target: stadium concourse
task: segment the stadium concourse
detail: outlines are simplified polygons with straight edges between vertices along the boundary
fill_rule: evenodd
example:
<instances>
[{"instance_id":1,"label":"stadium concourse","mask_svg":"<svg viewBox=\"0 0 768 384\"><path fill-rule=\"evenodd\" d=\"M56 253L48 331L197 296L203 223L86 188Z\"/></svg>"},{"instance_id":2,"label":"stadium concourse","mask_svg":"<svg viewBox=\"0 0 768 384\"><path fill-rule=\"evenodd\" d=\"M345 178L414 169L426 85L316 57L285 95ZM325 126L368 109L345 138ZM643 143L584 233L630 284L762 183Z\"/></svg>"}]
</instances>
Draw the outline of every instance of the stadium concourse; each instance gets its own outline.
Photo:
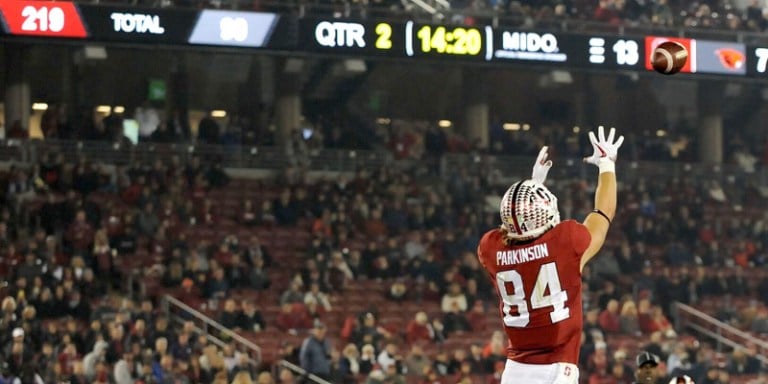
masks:
<instances>
[{"instance_id":1,"label":"stadium concourse","mask_svg":"<svg viewBox=\"0 0 768 384\"><path fill-rule=\"evenodd\" d=\"M332 347L332 383L497 383L506 347L491 285L478 266L474 253L479 232L497 224L497 213L488 199L500 196L507 184L491 166L478 172L468 155L451 155L451 177L442 177L421 162L403 159L361 169L345 177L322 178L302 167L292 167L269 177L257 179L231 176L216 162L194 157L184 161L155 149L156 161L110 166L89 161L67 162L54 154L55 143L40 153L38 163L18 163L3 175L4 204L0 217L1 275L8 277L2 291L0 333L2 377L21 376L23 381L98 383L245 383L297 382L299 377L279 364L280 360L297 363L297 350L315 324L325 324ZM686 372L696 378L719 376L719 383L765 383L764 368L760 362L768 332L768 247L768 202L758 180L765 177L765 163L759 163L757 173L746 173L729 164L718 173L705 166L676 163L631 163L621 166L620 207L606 247L584 274L585 331L580 366L584 383L628 383L633 376L632 356L643 348L661 355L664 374ZM751 334L755 342L735 350L675 326L674 302L687 303ZM560 158L550 178L564 217L583 218L590 189L579 175L583 167ZM206 328L215 341L196 331L205 326L190 311L167 305L168 294L223 325L227 331ZM246 349L231 331L260 346L260 354ZM521 177L526 170L512 170L506 177ZM491 161L487 164L515 164L523 161Z\"/></svg>"}]
</instances>

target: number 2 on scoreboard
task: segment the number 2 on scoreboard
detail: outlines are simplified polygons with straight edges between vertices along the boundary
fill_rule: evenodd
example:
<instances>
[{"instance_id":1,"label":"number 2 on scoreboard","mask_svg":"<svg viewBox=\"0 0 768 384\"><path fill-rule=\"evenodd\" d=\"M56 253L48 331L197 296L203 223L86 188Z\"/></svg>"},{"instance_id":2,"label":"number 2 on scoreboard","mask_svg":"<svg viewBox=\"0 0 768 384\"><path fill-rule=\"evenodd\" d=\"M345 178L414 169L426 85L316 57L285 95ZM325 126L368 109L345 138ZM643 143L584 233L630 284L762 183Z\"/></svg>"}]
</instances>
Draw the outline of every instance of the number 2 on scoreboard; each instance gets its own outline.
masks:
<instances>
[{"instance_id":1,"label":"number 2 on scoreboard","mask_svg":"<svg viewBox=\"0 0 768 384\"><path fill-rule=\"evenodd\" d=\"M378 36L375 45L376 48L379 49L387 50L392 48L392 40L391 42L392 29L391 25L387 23L380 23L375 26L375 31Z\"/></svg>"},{"instance_id":2,"label":"number 2 on scoreboard","mask_svg":"<svg viewBox=\"0 0 768 384\"><path fill-rule=\"evenodd\" d=\"M530 308L537 309L551 306L553 309L550 313L550 319L553 324L570 317L570 311L565 305L568 298L566 291L562 290L555 262L544 264L540 267L530 299ZM515 270L497 272L496 279L498 288L503 304L503 323L509 327L522 328L528 326L530 319L529 308L521 275ZM511 295L507 288L507 283L511 283L514 291ZM516 313L512 312L513 307L516 308Z\"/></svg>"}]
</instances>

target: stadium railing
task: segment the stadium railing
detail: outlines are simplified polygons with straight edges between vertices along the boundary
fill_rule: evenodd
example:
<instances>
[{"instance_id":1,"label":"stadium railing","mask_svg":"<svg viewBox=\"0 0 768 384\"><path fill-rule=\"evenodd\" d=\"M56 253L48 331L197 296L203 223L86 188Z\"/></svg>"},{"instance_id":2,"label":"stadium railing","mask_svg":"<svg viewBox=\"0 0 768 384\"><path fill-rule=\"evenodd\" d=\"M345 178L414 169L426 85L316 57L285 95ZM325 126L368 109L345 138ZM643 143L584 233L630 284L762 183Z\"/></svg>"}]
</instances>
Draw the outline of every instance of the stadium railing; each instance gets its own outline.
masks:
<instances>
[{"instance_id":1,"label":"stadium railing","mask_svg":"<svg viewBox=\"0 0 768 384\"><path fill-rule=\"evenodd\" d=\"M209 340L220 347L224 347L227 343L214 335L215 330L220 337L229 338L236 343L250 352L249 356L252 364L258 366L262 360L262 352L259 346L230 329L225 327L204 314L187 305L181 301L167 294L163 296L162 305L163 312L169 317L180 323L184 323L184 321L191 320L195 323L196 330L202 334L206 335Z\"/></svg>"},{"instance_id":2,"label":"stadium railing","mask_svg":"<svg viewBox=\"0 0 768 384\"><path fill-rule=\"evenodd\" d=\"M755 345L758 349L755 357L760 360L762 364L768 364L768 343L747 332L742 331L696 309L683 303L677 302L675 306L676 314L676 329L681 330L686 329L694 331L699 334L708 337L716 342L716 352L722 352L725 347L736 349L740 348L747 349L749 345Z\"/></svg>"},{"instance_id":3,"label":"stadium railing","mask_svg":"<svg viewBox=\"0 0 768 384\"><path fill-rule=\"evenodd\" d=\"M282 360L278 362L278 366L284 367L292 371L301 377L303 377L314 383L321 384L332 384L332 383L321 378L313 374L308 374L308 372L299 366L298 366L286 360Z\"/></svg>"},{"instance_id":4,"label":"stadium railing","mask_svg":"<svg viewBox=\"0 0 768 384\"><path fill-rule=\"evenodd\" d=\"M230 338L236 343L251 352L250 357L251 364L258 366L261 362L261 348L257 345L245 338L241 336L234 331L225 327L204 314L196 310L170 295L163 295L162 306L163 311L168 317L181 324L188 320L194 319L195 325L195 331L206 336L208 340L220 347L223 347L228 344L212 333L216 331L223 337ZM277 365L287 368L299 376L317 384L331 384L330 382L308 372L302 368L285 360L280 360Z\"/></svg>"}]
</instances>

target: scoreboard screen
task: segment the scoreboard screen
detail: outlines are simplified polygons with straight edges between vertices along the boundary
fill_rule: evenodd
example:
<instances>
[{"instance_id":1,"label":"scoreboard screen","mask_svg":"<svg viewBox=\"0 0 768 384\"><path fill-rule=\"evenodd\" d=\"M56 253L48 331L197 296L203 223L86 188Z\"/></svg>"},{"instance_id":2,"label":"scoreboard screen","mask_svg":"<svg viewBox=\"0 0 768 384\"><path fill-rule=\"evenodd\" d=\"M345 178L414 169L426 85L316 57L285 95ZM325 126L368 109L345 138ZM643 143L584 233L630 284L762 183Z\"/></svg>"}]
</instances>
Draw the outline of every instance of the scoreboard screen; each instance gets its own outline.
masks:
<instances>
[{"instance_id":1,"label":"scoreboard screen","mask_svg":"<svg viewBox=\"0 0 768 384\"><path fill-rule=\"evenodd\" d=\"M663 41L677 41L689 49L689 60L681 72L691 74L699 73L730 77L750 76L763 78L768 70L768 46L746 46L740 42L707 40L666 36L633 36L604 33L589 34L557 31L541 31L501 26L462 26L414 21L387 21L300 17L273 13L237 11L124 7L74 3L69 1L1 0L0 5L0 38L44 38L47 43L52 38L111 43L156 44L260 49L275 52L316 54L371 58L390 58L406 60L431 60L508 65L529 65L587 69L653 71L650 61L652 50Z\"/></svg>"}]
</instances>

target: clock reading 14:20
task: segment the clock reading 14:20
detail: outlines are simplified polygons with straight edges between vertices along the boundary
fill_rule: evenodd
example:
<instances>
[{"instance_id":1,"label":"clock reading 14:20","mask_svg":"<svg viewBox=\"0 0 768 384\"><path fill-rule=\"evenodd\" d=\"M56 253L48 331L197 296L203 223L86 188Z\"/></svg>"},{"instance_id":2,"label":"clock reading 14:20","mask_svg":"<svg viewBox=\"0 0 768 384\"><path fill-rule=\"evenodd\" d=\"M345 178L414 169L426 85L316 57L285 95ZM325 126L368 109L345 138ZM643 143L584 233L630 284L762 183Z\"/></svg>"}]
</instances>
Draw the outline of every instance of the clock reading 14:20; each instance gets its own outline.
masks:
<instances>
[{"instance_id":1,"label":"clock reading 14:20","mask_svg":"<svg viewBox=\"0 0 768 384\"><path fill-rule=\"evenodd\" d=\"M426 53L434 52L442 54L463 55L477 55L481 53L483 45L482 36L481 32L475 28L470 28L458 27L449 29L443 26L434 27L426 25L419 28L416 35L420 42L420 48L421 52Z\"/></svg>"}]
</instances>

